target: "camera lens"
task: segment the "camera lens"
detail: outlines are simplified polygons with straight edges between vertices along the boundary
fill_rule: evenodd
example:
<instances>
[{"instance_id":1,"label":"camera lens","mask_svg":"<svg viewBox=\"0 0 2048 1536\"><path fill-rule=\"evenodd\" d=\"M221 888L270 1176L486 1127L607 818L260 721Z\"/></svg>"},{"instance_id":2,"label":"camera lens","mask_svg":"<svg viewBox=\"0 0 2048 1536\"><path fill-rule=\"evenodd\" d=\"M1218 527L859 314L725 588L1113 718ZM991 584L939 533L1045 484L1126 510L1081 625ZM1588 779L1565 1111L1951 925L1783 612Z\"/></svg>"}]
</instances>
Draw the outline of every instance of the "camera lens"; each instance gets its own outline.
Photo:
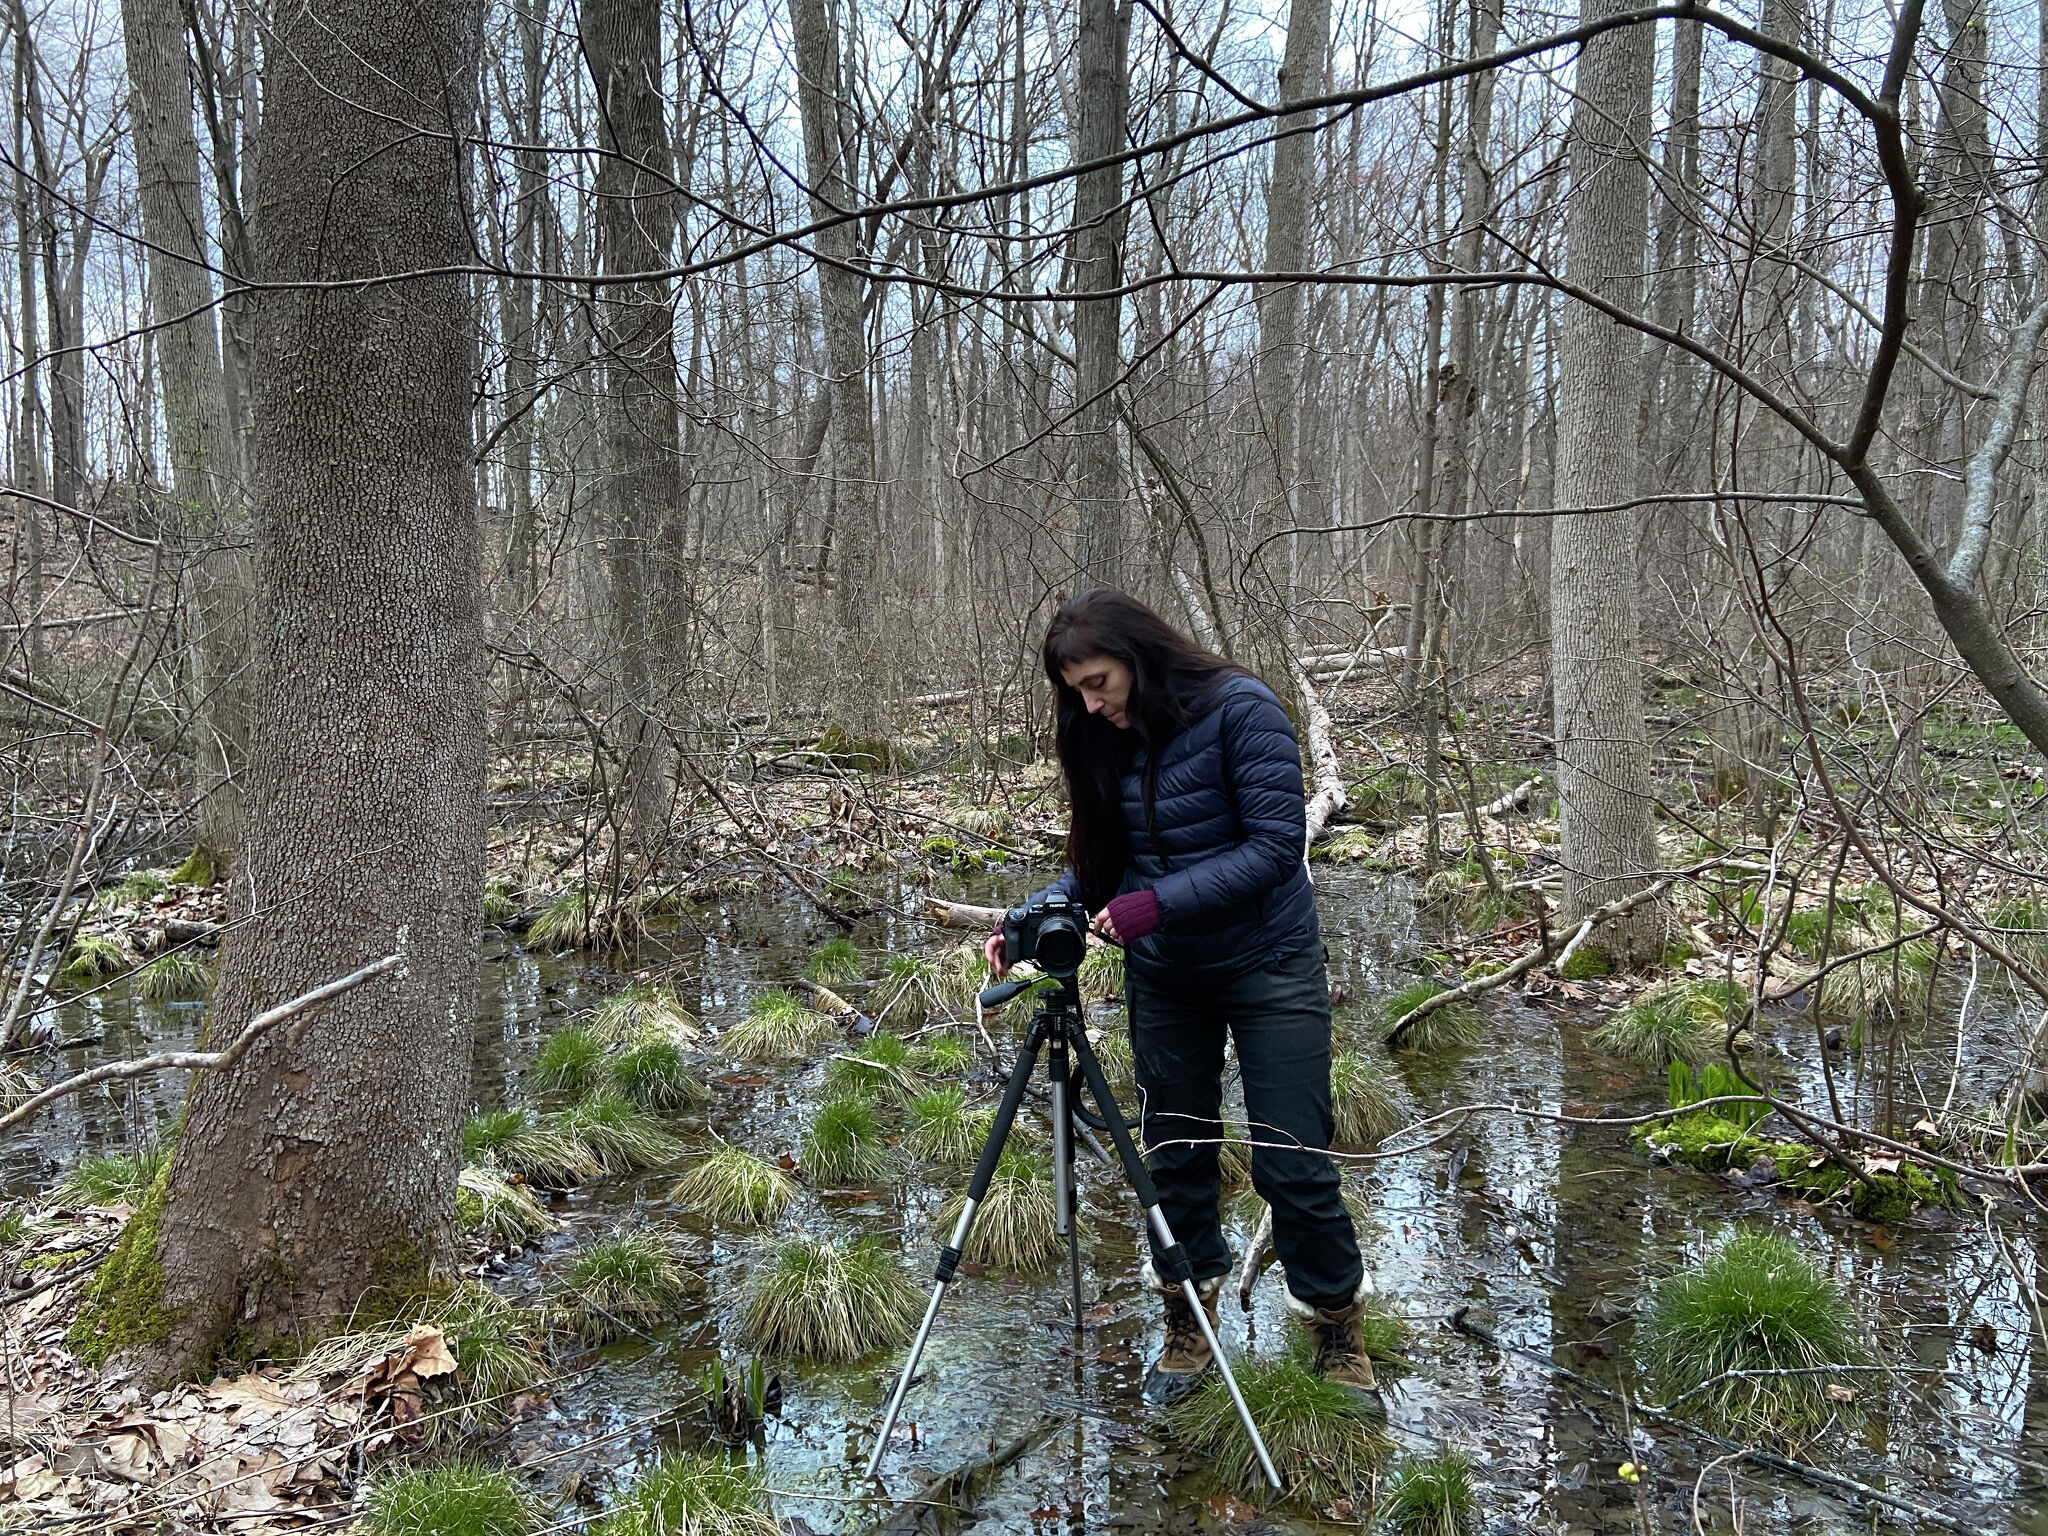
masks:
<instances>
[{"instance_id":1,"label":"camera lens","mask_svg":"<svg viewBox=\"0 0 2048 1536\"><path fill-rule=\"evenodd\" d=\"M1041 969L1056 975L1066 975L1077 971L1085 955L1085 933L1069 919L1054 917L1044 921L1037 935L1035 949L1035 958Z\"/></svg>"}]
</instances>

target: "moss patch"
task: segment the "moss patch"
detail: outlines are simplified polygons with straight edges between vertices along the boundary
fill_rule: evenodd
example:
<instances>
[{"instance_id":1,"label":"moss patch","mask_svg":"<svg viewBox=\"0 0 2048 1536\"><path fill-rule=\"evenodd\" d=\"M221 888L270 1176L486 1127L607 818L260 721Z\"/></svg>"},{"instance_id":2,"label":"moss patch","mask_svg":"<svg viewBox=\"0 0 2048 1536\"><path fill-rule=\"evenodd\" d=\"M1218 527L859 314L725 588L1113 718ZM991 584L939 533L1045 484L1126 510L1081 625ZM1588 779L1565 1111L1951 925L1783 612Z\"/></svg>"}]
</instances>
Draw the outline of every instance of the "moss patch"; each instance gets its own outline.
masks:
<instances>
[{"instance_id":1,"label":"moss patch","mask_svg":"<svg viewBox=\"0 0 2048 1536\"><path fill-rule=\"evenodd\" d=\"M1561 979L1574 982L1594 979L1612 974L1615 968L1611 957L1589 944L1582 944L1557 971Z\"/></svg>"},{"instance_id":2,"label":"moss patch","mask_svg":"<svg viewBox=\"0 0 2048 1536\"><path fill-rule=\"evenodd\" d=\"M88 1285L80 1309L67 1337L72 1352L89 1365L100 1367L117 1352L168 1340L179 1315L163 1306L165 1276L157 1251L161 1214L166 1196L169 1167L168 1159L134 1214L125 1225L112 1252Z\"/></svg>"}]
</instances>

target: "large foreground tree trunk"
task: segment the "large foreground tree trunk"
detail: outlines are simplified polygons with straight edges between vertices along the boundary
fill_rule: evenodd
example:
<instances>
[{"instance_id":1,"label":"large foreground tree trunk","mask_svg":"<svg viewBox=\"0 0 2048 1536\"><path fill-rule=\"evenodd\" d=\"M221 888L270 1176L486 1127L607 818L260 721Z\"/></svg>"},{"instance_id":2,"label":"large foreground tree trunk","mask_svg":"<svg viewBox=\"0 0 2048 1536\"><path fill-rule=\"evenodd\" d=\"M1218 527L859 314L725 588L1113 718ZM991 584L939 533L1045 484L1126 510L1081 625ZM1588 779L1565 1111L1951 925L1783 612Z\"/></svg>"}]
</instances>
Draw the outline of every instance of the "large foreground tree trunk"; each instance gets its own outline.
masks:
<instances>
[{"instance_id":1,"label":"large foreground tree trunk","mask_svg":"<svg viewBox=\"0 0 2048 1536\"><path fill-rule=\"evenodd\" d=\"M258 300L252 467L257 608L246 843L207 1033L229 1039L258 1011L397 948L405 967L268 1035L229 1072L200 1079L159 1211L145 1210L109 1270L129 1281L126 1298L100 1291L82 1326L106 1328L160 1370L199 1367L230 1330L252 1345L317 1336L370 1287L417 1283L448 1258L474 1012L483 829L480 585L470 426L475 340L466 279L424 276L386 285L268 290ZM453 265L469 258L459 137L471 131L480 19L478 1L311 0L284 8L266 55L266 141L255 184L254 258L265 281L326 283ZM131 1249L154 1227L160 1275Z\"/></svg>"},{"instance_id":2,"label":"large foreground tree trunk","mask_svg":"<svg viewBox=\"0 0 2048 1536\"><path fill-rule=\"evenodd\" d=\"M239 503L217 331L183 14L178 0L123 0L122 9L141 211L146 240L149 298L160 327L155 334L176 507L171 523L181 553L187 689L193 709L199 837L225 864L237 853L241 838L240 773L246 739L243 666L246 656L247 561L229 534Z\"/></svg>"},{"instance_id":3,"label":"large foreground tree trunk","mask_svg":"<svg viewBox=\"0 0 2048 1536\"><path fill-rule=\"evenodd\" d=\"M1644 721L1638 611L1637 514L1633 509L1557 518L1551 532L1552 657L1565 918L1572 920L1654 878L1657 863L1650 764ZM1580 58L1570 157L1566 268L1571 280L1627 309L1639 301L1647 232L1647 160L1654 64L1654 32L1645 26L1609 32L1589 42ZM1584 304L1570 304L1561 325L1556 501L1561 506L1610 505L1633 497L1638 482L1636 443L1643 374L1641 344L1634 333ZM1624 963L1653 958L1662 947L1665 913L1653 902L1601 930L1600 948ZM1585 0L1580 16L1589 21L1614 9L1613 0Z\"/></svg>"}]
</instances>

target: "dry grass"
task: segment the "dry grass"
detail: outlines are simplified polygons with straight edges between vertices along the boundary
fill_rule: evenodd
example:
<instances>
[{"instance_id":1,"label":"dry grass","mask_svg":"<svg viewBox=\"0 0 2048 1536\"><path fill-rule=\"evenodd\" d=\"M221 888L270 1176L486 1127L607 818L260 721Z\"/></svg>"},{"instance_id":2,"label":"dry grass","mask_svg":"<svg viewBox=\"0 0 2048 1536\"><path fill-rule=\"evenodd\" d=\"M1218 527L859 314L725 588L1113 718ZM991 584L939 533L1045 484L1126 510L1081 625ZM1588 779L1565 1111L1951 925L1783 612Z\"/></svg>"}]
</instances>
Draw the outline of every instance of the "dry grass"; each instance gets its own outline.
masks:
<instances>
[{"instance_id":1,"label":"dry grass","mask_svg":"<svg viewBox=\"0 0 2048 1536\"><path fill-rule=\"evenodd\" d=\"M723 1143L695 1164L673 1187L669 1197L690 1209L735 1222L761 1223L784 1207L797 1193L797 1183L788 1172L740 1147Z\"/></svg>"},{"instance_id":2,"label":"dry grass","mask_svg":"<svg viewBox=\"0 0 2048 1536\"><path fill-rule=\"evenodd\" d=\"M746 1310L746 1330L765 1352L835 1362L852 1362L876 1350L906 1342L922 1314L925 1299L876 1237L847 1242L800 1239L777 1248L772 1262L756 1269Z\"/></svg>"},{"instance_id":3,"label":"dry grass","mask_svg":"<svg viewBox=\"0 0 2048 1536\"><path fill-rule=\"evenodd\" d=\"M984 1202L978 1207L965 1251L967 1259L1011 1271L1031 1271L1049 1262L1063 1250L1063 1241L1056 1230L1057 1210L1049 1167L1034 1151L1013 1144L1004 1147ZM965 1193L953 1194L935 1219L939 1231L950 1232L964 1205Z\"/></svg>"},{"instance_id":4,"label":"dry grass","mask_svg":"<svg viewBox=\"0 0 2048 1536\"><path fill-rule=\"evenodd\" d=\"M680 1262L661 1235L644 1229L620 1231L578 1253L568 1272L560 1312L564 1328L585 1344L598 1344L660 1322L678 1311L697 1277Z\"/></svg>"},{"instance_id":5,"label":"dry grass","mask_svg":"<svg viewBox=\"0 0 2048 1536\"><path fill-rule=\"evenodd\" d=\"M558 1224L531 1188L522 1183L514 1183L493 1167L481 1165L464 1166L459 1176L455 1207L458 1228L470 1237L488 1248L517 1247L555 1230Z\"/></svg>"},{"instance_id":6,"label":"dry grass","mask_svg":"<svg viewBox=\"0 0 2048 1536\"><path fill-rule=\"evenodd\" d=\"M1331 1145L1340 1150L1369 1152L1406 1122L1391 1070L1379 1055L1347 1051L1337 1054L1330 1064L1330 1083L1332 1109L1335 1126Z\"/></svg>"}]
</instances>

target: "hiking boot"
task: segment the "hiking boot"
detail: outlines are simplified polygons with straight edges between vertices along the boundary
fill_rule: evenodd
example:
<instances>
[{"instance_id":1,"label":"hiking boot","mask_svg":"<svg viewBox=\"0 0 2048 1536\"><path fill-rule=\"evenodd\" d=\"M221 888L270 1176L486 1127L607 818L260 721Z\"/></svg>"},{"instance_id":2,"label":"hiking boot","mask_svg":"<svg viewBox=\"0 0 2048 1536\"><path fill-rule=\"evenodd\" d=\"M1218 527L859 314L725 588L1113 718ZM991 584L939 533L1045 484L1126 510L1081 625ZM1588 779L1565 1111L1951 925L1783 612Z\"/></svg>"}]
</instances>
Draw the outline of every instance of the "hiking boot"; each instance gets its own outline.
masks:
<instances>
[{"instance_id":1,"label":"hiking boot","mask_svg":"<svg viewBox=\"0 0 2048 1536\"><path fill-rule=\"evenodd\" d=\"M1385 1423L1386 1411L1364 1343L1361 1320L1372 1292L1370 1279L1363 1280L1350 1305L1339 1308L1317 1308L1287 1294L1288 1311L1307 1326L1313 1345L1313 1368L1316 1374L1345 1388L1376 1422Z\"/></svg>"},{"instance_id":2,"label":"hiking boot","mask_svg":"<svg viewBox=\"0 0 2048 1536\"><path fill-rule=\"evenodd\" d=\"M1159 1294L1164 1302L1166 1323L1164 1347L1158 1359L1149 1367L1143 1385L1143 1398L1153 1406L1168 1407L1186 1397L1214 1362L1214 1355L1181 1286L1162 1285L1148 1260L1142 1273L1147 1286ZM1218 1326L1218 1299L1223 1277L1214 1277L1196 1284L1212 1330Z\"/></svg>"}]
</instances>

